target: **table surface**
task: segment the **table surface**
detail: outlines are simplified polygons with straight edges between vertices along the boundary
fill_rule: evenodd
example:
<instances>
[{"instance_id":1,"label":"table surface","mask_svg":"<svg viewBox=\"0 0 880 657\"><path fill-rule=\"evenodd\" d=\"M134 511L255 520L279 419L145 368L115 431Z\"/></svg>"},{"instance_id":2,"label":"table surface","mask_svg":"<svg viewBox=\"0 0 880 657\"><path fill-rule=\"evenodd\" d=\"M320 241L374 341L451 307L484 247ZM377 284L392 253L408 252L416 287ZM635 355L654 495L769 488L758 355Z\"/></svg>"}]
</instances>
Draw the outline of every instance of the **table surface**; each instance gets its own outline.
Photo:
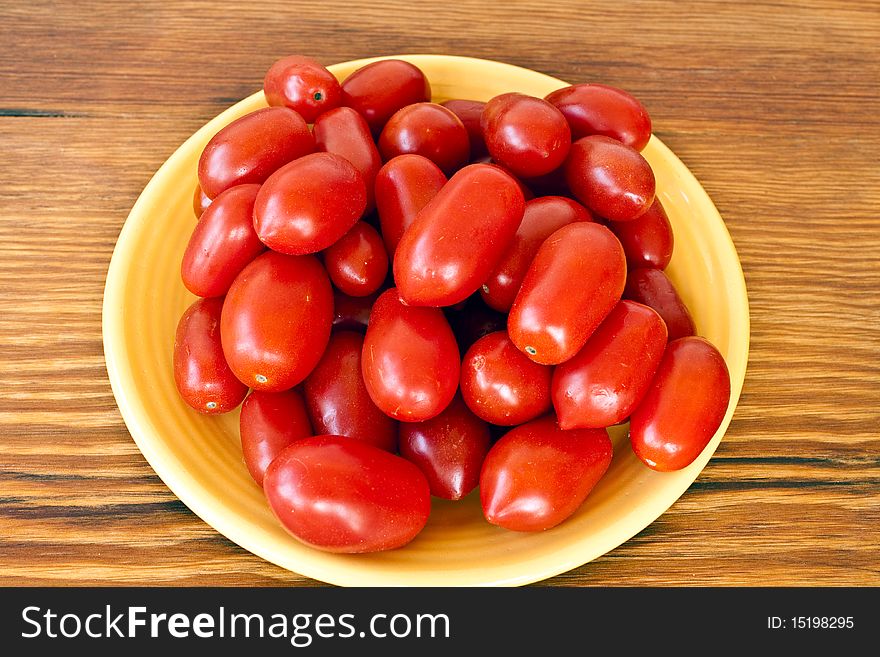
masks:
<instances>
[{"instance_id":1,"label":"table surface","mask_svg":"<svg viewBox=\"0 0 880 657\"><path fill-rule=\"evenodd\" d=\"M600 81L629 89L649 107L657 135L677 153L715 200L740 254L750 297L752 328L749 370L735 417L713 460L681 499L651 526L609 554L544 583L560 585L880 585L880 304L880 169L878 165L880 8L876 2L787 1L730 3L715 1L605 3L465 0L433 6L406 1L241 3L233 12L220 3L14 2L0 5L0 153L0 524L0 585L313 585L317 583L269 564L225 539L186 508L156 476L127 433L108 384L101 341L101 303L107 265L127 213L154 171L185 138L225 107L258 89L265 70L277 57L299 51L329 63L379 54L434 52L502 60L572 81Z\"/></svg>"}]
</instances>

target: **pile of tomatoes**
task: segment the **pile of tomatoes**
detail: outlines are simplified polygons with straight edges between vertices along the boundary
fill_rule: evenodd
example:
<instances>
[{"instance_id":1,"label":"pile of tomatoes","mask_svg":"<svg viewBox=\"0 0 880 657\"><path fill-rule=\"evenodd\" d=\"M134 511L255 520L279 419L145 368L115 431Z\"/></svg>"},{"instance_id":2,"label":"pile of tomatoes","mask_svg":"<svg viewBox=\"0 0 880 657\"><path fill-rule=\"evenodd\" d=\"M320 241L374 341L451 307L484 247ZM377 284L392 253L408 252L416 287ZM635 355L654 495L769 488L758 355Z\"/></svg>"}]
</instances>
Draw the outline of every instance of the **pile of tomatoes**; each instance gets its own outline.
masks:
<instances>
[{"instance_id":1,"label":"pile of tomatoes","mask_svg":"<svg viewBox=\"0 0 880 657\"><path fill-rule=\"evenodd\" d=\"M184 314L176 331L174 377L183 400L202 413L225 413L241 405L240 430L244 461L284 528L307 545L336 552L364 552L396 548L412 540L428 521L431 496L457 500L478 487L484 515L493 524L516 531L547 530L573 514L611 465L612 447L606 428L629 419L632 448L645 465L660 471L681 469L696 459L718 428L729 404L730 382L724 359L709 342L696 336L692 318L664 271L673 253L672 229L655 191L655 176L640 151L651 137L651 122L643 106L625 91L598 84L571 85L541 99L510 92L485 102L457 99L435 104L424 72L403 60L383 60L364 66L341 83L313 59L293 55L274 63L263 82L268 106L237 119L212 137L200 157L193 208L200 217L182 260L182 282L200 298Z\"/></svg>"}]
</instances>

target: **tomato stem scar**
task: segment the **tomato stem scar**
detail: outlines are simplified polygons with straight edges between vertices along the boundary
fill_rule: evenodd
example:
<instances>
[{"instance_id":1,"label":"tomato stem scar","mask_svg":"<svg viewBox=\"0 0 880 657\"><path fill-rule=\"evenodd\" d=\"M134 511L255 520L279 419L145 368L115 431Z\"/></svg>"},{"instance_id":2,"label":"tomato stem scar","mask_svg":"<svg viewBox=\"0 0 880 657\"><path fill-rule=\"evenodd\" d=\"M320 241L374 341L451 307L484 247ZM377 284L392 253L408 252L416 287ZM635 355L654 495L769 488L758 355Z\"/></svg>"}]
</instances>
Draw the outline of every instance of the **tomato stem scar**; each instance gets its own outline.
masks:
<instances>
[{"instance_id":1,"label":"tomato stem scar","mask_svg":"<svg viewBox=\"0 0 880 657\"><path fill-rule=\"evenodd\" d=\"M260 374L256 374L258 375L255 375L255 379L258 383L263 384L267 383L268 379L265 375Z\"/></svg>"}]
</instances>

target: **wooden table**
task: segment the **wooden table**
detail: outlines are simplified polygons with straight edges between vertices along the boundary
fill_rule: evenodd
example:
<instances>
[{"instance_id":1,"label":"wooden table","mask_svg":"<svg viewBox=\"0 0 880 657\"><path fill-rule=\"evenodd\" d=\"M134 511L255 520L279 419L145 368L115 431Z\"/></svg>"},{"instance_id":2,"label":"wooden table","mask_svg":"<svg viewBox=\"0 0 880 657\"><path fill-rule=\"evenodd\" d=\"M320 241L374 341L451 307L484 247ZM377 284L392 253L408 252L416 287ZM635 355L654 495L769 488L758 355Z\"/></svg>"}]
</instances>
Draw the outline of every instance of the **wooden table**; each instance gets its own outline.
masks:
<instances>
[{"instance_id":1,"label":"wooden table","mask_svg":"<svg viewBox=\"0 0 880 657\"><path fill-rule=\"evenodd\" d=\"M280 55L303 52L328 63L378 54L425 52L450 53L508 61L571 81L597 80L626 88L642 99L653 115L656 132L694 172L722 212L739 252L748 284L752 317L751 356L744 391L731 427L711 463L680 501L641 534L598 560L546 582L559 585L880 585L880 193L878 84L880 8L876 2L791 1L732 3L714 1L606 3L461 0L429 8L407 1L291 3L219 3L13 2L0 5L0 178L0 584L311 585L316 583L264 562L217 534L170 493L140 454L123 425L107 380L101 342L101 301L106 270L117 235L135 199L158 166L189 134L222 109L259 88L265 68Z\"/></svg>"}]
</instances>

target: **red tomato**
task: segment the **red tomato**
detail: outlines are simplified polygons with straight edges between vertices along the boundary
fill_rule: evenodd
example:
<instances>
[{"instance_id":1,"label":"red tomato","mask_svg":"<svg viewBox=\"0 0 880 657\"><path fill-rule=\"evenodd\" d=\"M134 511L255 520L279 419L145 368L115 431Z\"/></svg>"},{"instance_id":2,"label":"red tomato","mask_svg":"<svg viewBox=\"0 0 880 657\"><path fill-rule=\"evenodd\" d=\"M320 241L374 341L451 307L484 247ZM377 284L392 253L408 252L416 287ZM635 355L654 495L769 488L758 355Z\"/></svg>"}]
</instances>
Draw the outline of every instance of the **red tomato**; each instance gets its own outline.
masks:
<instances>
[{"instance_id":1,"label":"red tomato","mask_svg":"<svg viewBox=\"0 0 880 657\"><path fill-rule=\"evenodd\" d=\"M573 143L566 164L566 176L568 184L575 197L600 216L617 221L625 221L634 219L646 211L653 202L655 194L655 179L651 167L638 151L609 137L601 136L584 137Z\"/></svg>"},{"instance_id":2,"label":"red tomato","mask_svg":"<svg viewBox=\"0 0 880 657\"><path fill-rule=\"evenodd\" d=\"M334 330L345 330L365 332L369 322L369 318L372 307L379 294L375 293L364 297L352 297L334 289L333 299L334 303L334 314L332 325Z\"/></svg>"},{"instance_id":3,"label":"red tomato","mask_svg":"<svg viewBox=\"0 0 880 657\"><path fill-rule=\"evenodd\" d=\"M273 250L292 255L299 255L318 252L334 243L348 231L364 213L367 201L366 186L363 177L349 161L338 155L330 153L315 153L301 158L279 169L261 187L254 206L254 226L261 240Z\"/></svg>"},{"instance_id":4,"label":"red tomato","mask_svg":"<svg viewBox=\"0 0 880 657\"><path fill-rule=\"evenodd\" d=\"M312 58L296 55L291 55L278 60L270 67L264 79L263 88L267 103L271 106L286 106L298 112L307 123L314 123L318 116L339 106L342 100L342 92L339 82L325 67Z\"/></svg>"},{"instance_id":5,"label":"red tomato","mask_svg":"<svg viewBox=\"0 0 880 657\"><path fill-rule=\"evenodd\" d=\"M571 359L559 365L553 373L552 388L553 405L557 413L559 426L563 429L608 427L624 421L638 404L646 393L661 359L667 342L667 332L664 322L656 312L649 307L630 301L624 300L619 302L589 339L583 348Z\"/></svg>"},{"instance_id":6,"label":"red tomato","mask_svg":"<svg viewBox=\"0 0 880 657\"><path fill-rule=\"evenodd\" d=\"M428 81L420 69L407 62L392 59L375 62L367 65L351 74L342 84L343 104L356 110L364 117L374 134L378 135L384 125L396 111L408 105L431 100L431 89Z\"/></svg>"},{"instance_id":7,"label":"red tomato","mask_svg":"<svg viewBox=\"0 0 880 657\"><path fill-rule=\"evenodd\" d=\"M221 193L204 213L193 232L182 259L181 274L184 285L194 294L204 297L212 297L225 295L238 273L265 249L253 228L253 207L260 185L253 184L235 186Z\"/></svg>"},{"instance_id":8,"label":"red tomato","mask_svg":"<svg viewBox=\"0 0 880 657\"><path fill-rule=\"evenodd\" d=\"M512 239L523 217L524 207L523 195L513 178L494 166L476 163L461 169L422 210L404 234L395 253L393 266L394 276L402 298L408 305L431 306L446 306L461 302L480 288Z\"/></svg>"},{"instance_id":9,"label":"red tomato","mask_svg":"<svg viewBox=\"0 0 880 657\"><path fill-rule=\"evenodd\" d=\"M229 412L239 405L247 393L247 387L236 378L224 357L220 337L220 321L223 299L199 299L186 310L180 320L176 331L173 355L173 367L176 386L183 400L191 407L203 413L213 414Z\"/></svg>"},{"instance_id":10,"label":"red tomato","mask_svg":"<svg viewBox=\"0 0 880 657\"><path fill-rule=\"evenodd\" d=\"M483 137L481 125L481 115L486 103L481 101L458 99L446 100L441 104L455 114L463 124L468 133L470 148L470 161L476 160L487 155L488 151Z\"/></svg>"},{"instance_id":11,"label":"red tomato","mask_svg":"<svg viewBox=\"0 0 880 657\"><path fill-rule=\"evenodd\" d=\"M400 452L403 457L417 465L427 478L432 495L443 499L459 500L473 490L479 482L480 470L490 444L490 433L488 425L469 410L457 394L448 407L439 415L427 421L415 423L401 423L399 427Z\"/></svg>"},{"instance_id":12,"label":"red tomato","mask_svg":"<svg viewBox=\"0 0 880 657\"><path fill-rule=\"evenodd\" d=\"M672 227L659 198L655 198L654 202L647 211L634 220L623 222L609 222L609 227L619 239L626 255L628 267L632 269L643 267L665 269L671 260L674 242Z\"/></svg>"},{"instance_id":13,"label":"red tomato","mask_svg":"<svg viewBox=\"0 0 880 657\"><path fill-rule=\"evenodd\" d=\"M669 342L649 391L631 416L630 435L632 447L638 457L651 468L660 471L679 470L691 464L706 447L718 429L726 413L730 397L730 378L724 359L715 347L703 338L690 336Z\"/></svg>"},{"instance_id":14,"label":"red tomato","mask_svg":"<svg viewBox=\"0 0 880 657\"><path fill-rule=\"evenodd\" d=\"M482 114L481 125L486 144L493 159L508 168L517 176L532 177L549 173L561 165L567 156L571 142L570 130L564 116L552 105L544 100L517 93L507 93L495 97L486 104Z\"/></svg>"},{"instance_id":15,"label":"red tomato","mask_svg":"<svg viewBox=\"0 0 880 657\"><path fill-rule=\"evenodd\" d=\"M286 448L269 466L264 479L264 489L270 507L285 529L297 539L315 548L338 553L363 553L398 548L411 541L426 524L430 510L430 491L425 477L415 465L404 459L365 443L339 436L317 436L298 441Z\"/></svg>"},{"instance_id":16,"label":"red tomato","mask_svg":"<svg viewBox=\"0 0 880 657\"><path fill-rule=\"evenodd\" d=\"M462 396L468 407L480 418L495 425L508 426L522 424L547 412L551 407L551 368L534 362L517 349L505 331L498 331L485 336L476 341L467 352L462 362L460 383Z\"/></svg>"},{"instance_id":17,"label":"red tomato","mask_svg":"<svg viewBox=\"0 0 880 657\"><path fill-rule=\"evenodd\" d=\"M388 258L382 238L374 228L361 220L351 230L324 251L324 264L333 283L339 290L351 296L365 296L371 294L380 288L384 282L389 268Z\"/></svg>"},{"instance_id":18,"label":"red tomato","mask_svg":"<svg viewBox=\"0 0 880 657\"><path fill-rule=\"evenodd\" d=\"M600 84L578 84L558 90L548 95L546 99L560 110L570 124L573 140L592 135L604 135L617 140L639 151L643 149L650 139L652 127L650 117L642 104L635 98L623 90Z\"/></svg>"},{"instance_id":19,"label":"red tomato","mask_svg":"<svg viewBox=\"0 0 880 657\"><path fill-rule=\"evenodd\" d=\"M311 420L316 434L330 434L344 436L370 444L390 452L395 452L397 445L397 423L381 411L371 400L363 380L361 363L364 338L362 334L346 331L333 333L321 359L304 383L304 392Z\"/></svg>"},{"instance_id":20,"label":"red tomato","mask_svg":"<svg viewBox=\"0 0 880 657\"><path fill-rule=\"evenodd\" d=\"M281 391L293 387L307 376L318 362L328 342L332 317L332 289L325 270L314 256L287 256L270 251L259 256L242 271L231 286L223 307L221 326L223 351L232 370L240 380L258 390Z\"/></svg>"},{"instance_id":21,"label":"red tomato","mask_svg":"<svg viewBox=\"0 0 880 657\"><path fill-rule=\"evenodd\" d=\"M386 161L396 156L404 154L417 154L426 157L436 164L447 176L467 163L470 151L468 134L463 124L453 112L443 106L427 102L410 105L399 110L390 118L382 131L378 144L382 156Z\"/></svg>"},{"instance_id":22,"label":"red tomato","mask_svg":"<svg viewBox=\"0 0 880 657\"><path fill-rule=\"evenodd\" d=\"M275 393L271 392L254 391L247 397L242 405L240 417L240 434L243 457L248 470L256 483L262 486L266 469L282 450L295 441L313 435L305 404L300 394L293 390Z\"/></svg>"},{"instance_id":23,"label":"red tomato","mask_svg":"<svg viewBox=\"0 0 880 657\"><path fill-rule=\"evenodd\" d=\"M372 309L363 348L362 373L368 391L375 404L388 415L403 421L417 422L427 420L440 414L449 404L457 390L460 371L460 354L452 332L440 309L411 307L401 303L397 288L391 288L379 296Z\"/></svg>"},{"instance_id":24,"label":"red tomato","mask_svg":"<svg viewBox=\"0 0 880 657\"><path fill-rule=\"evenodd\" d=\"M624 298L638 302L654 309L663 319L666 324L670 341L683 337L696 334L696 328L693 320L686 306L679 296L674 286L665 273L657 269L639 268L629 272L625 289L623 294Z\"/></svg>"},{"instance_id":25,"label":"red tomato","mask_svg":"<svg viewBox=\"0 0 880 657\"><path fill-rule=\"evenodd\" d=\"M612 458L612 444L605 429L579 429L564 431L557 427L555 417L549 415L512 429L491 448L484 462L480 478L480 495L484 515L490 523L515 531L541 531L556 526L575 512L608 469Z\"/></svg>"},{"instance_id":26,"label":"red tomato","mask_svg":"<svg viewBox=\"0 0 880 657\"><path fill-rule=\"evenodd\" d=\"M193 208L196 218L200 218L202 214L210 205L212 201L203 192L200 185L197 182L193 196Z\"/></svg>"},{"instance_id":27,"label":"red tomato","mask_svg":"<svg viewBox=\"0 0 880 657\"><path fill-rule=\"evenodd\" d=\"M389 257L393 257L403 233L413 222L416 216L448 181L437 165L428 159L419 155L408 154L395 157L387 162L378 173L375 184L376 200L382 234Z\"/></svg>"},{"instance_id":28,"label":"red tomato","mask_svg":"<svg viewBox=\"0 0 880 657\"><path fill-rule=\"evenodd\" d=\"M382 161L367 124L363 118L353 109L346 107L340 107L321 115L314 123L314 132L317 150L337 154L350 161L363 177L367 191L367 212L371 211L375 206L374 188L376 176L382 165Z\"/></svg>"},{"instance_id":29,"label":"red tomato","mask_svg":"<svg viewBox=\"0 0 880 657\"><path fill-rule=\"evenodd\" d=\"M466 301L444 310L460 349L464 353L471 345L484 336L494 332L506 329L507 316L487 306L479 295L472 295Z\"/></svg>"},{"instance_id":30,"label":"red tomato","mask_svg":"<svg viewBox=\"0 0 880 657\"><path fill-rule=\"evenodd\" d=\"M306 123L298 113L288 108L272 107L257 110L234 121L222 129L209 141L201 155L198 167L199 183L205 194L212 199L224 190L236 185L263 182L275 171L285 164L314 151L315 147L314 139Z\"/></svg>"},{"instance_id":31,"label":"red tomato","mask_svg":"<svg viewBox=\"0 0 880 657\"><path fill-rule=\"evenodd\" d=\"M561 227L579 221L593 221L589 211L577 202L567 198L555 196L549 196L526 201L523 219L512 241L496 266L481 288L481 296L489 306L503 312L509 311L531 262L544 240Z\"/></svg>"},{"instance_id":32,"label":"red tomato","mask_svg":"<svg viewBox=\"0 0 880 657\"><path fill-rule=\"evenodd\" d=\"M511 339L519 349L537 363L554 365L570 359L583 347L589 337L620 299L626 280L625 257L620 243L608 229L596 223L577 222L563 227L552 234L540 247L526 274L508 318L508 331Z\"/></svg>"}]
</instances>

